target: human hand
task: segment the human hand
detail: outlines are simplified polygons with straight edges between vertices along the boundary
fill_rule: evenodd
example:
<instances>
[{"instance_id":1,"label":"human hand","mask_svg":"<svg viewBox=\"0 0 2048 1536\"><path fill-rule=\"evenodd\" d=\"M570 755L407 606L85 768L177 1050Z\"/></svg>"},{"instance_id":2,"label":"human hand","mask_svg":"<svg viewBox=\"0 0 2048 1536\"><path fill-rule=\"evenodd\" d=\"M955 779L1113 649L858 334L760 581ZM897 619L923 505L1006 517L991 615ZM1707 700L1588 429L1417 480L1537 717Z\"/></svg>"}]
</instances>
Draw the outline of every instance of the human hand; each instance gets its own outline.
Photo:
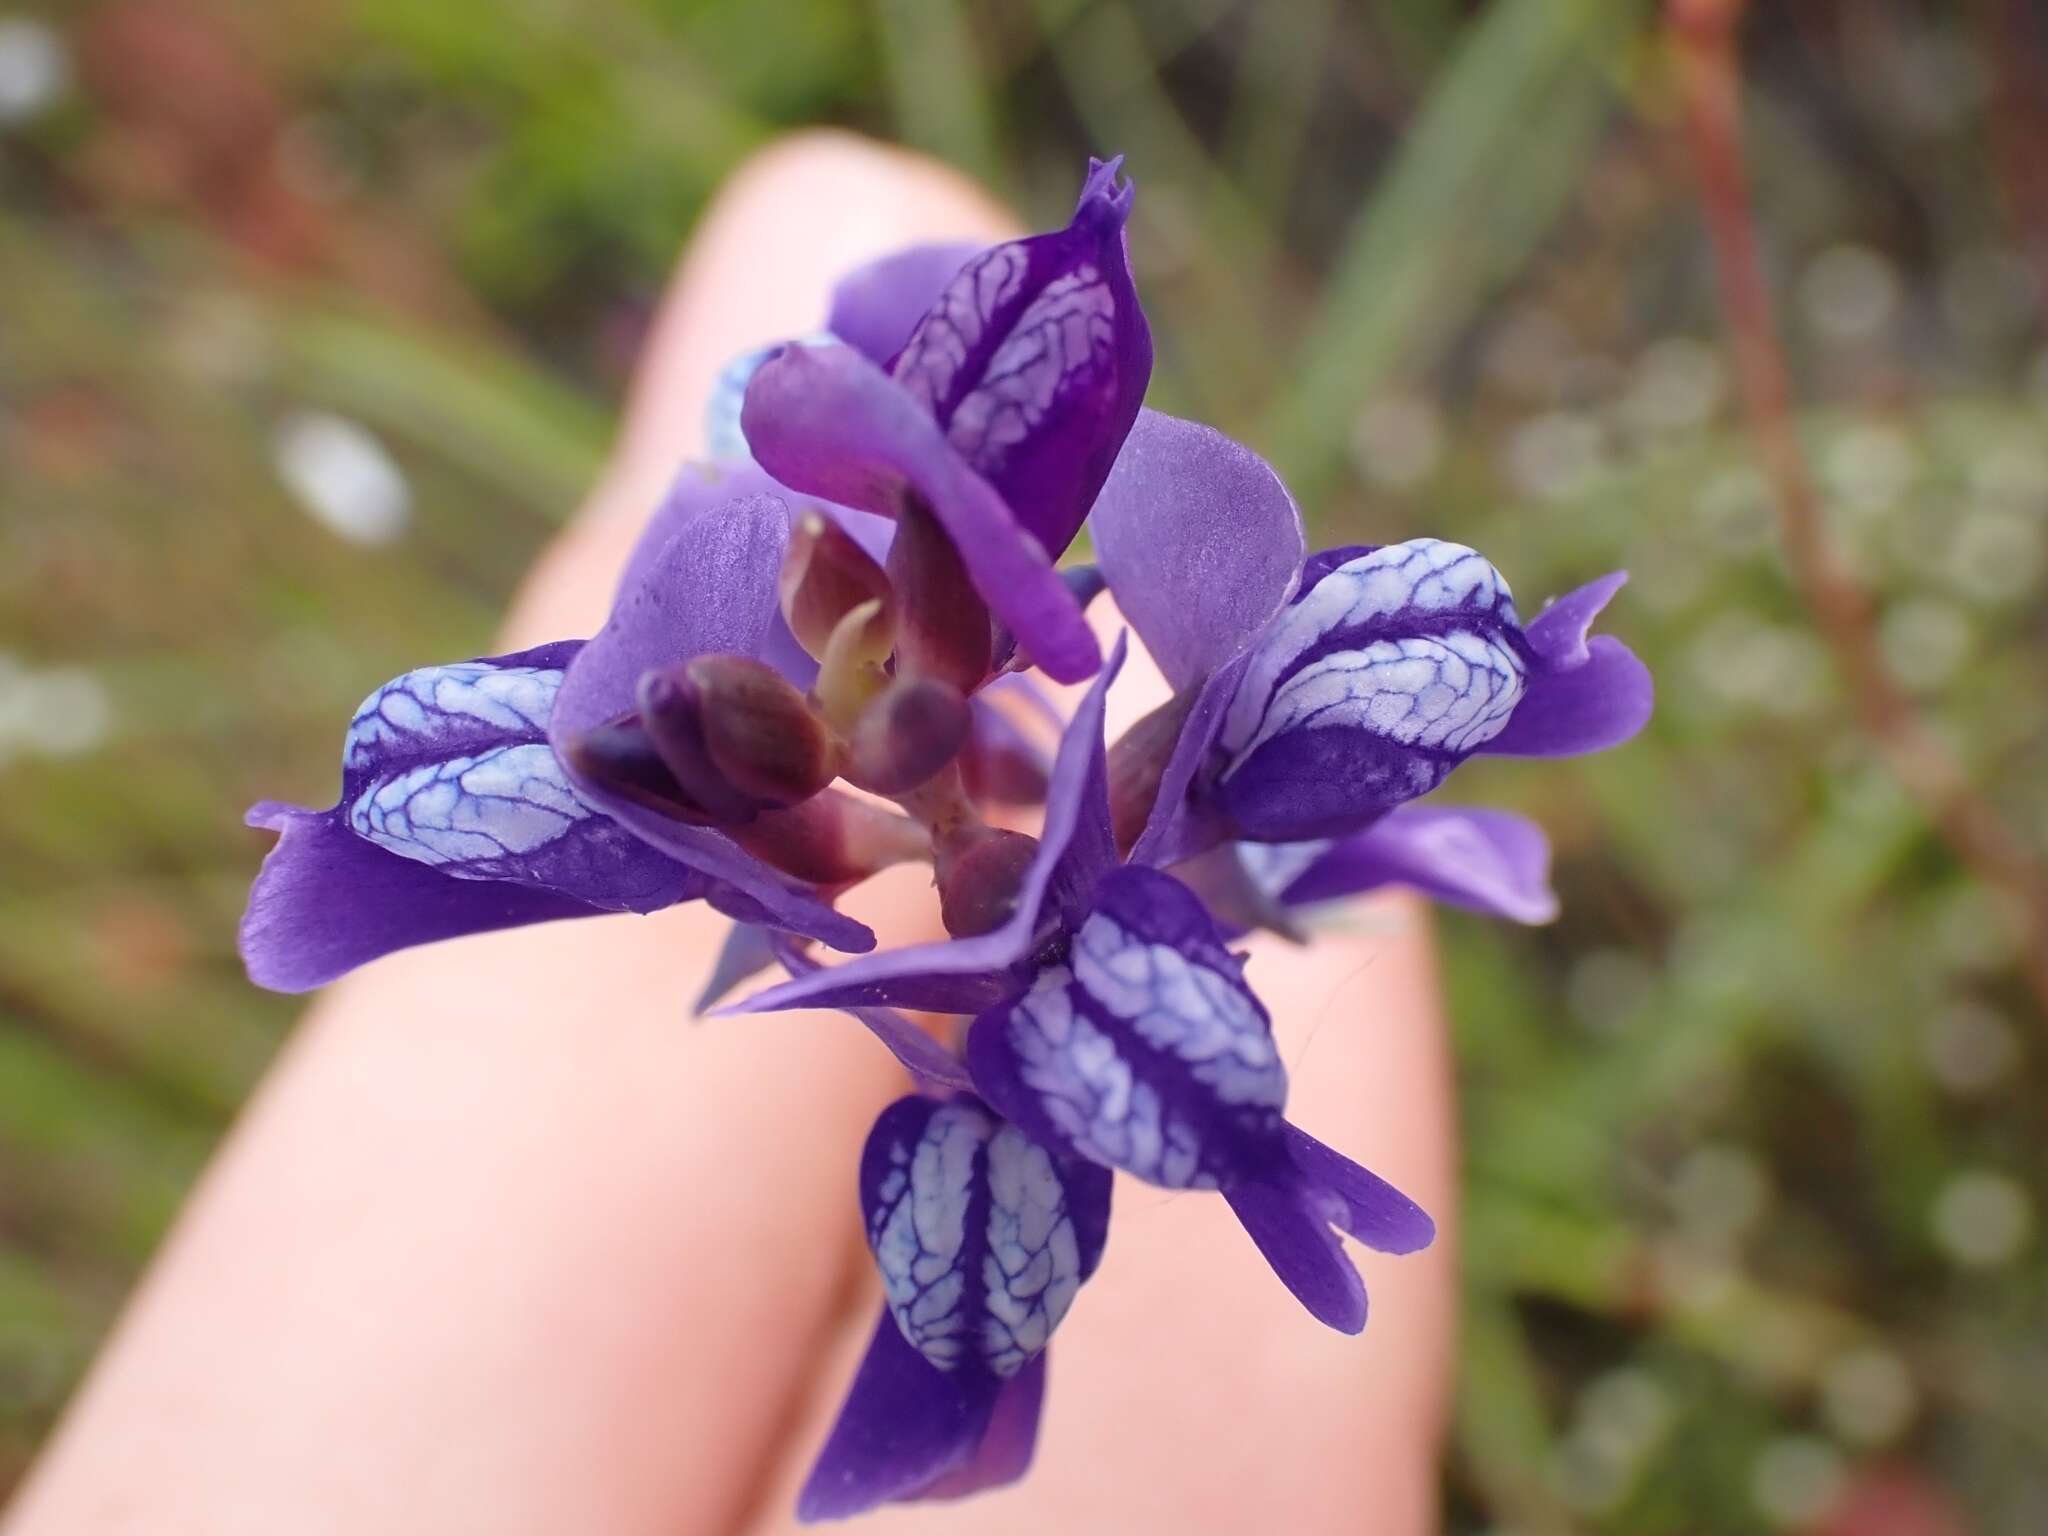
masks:
<instances>
[{"instance_id":1,"label":"human hand","mask_svg":"<svg viewBox=\"0 0 2048 1536\"><path fill-rule=\"evenodd\" d=\"M876 1111L904 1088L893 1058L840 1015L801 1013L689 1023L685 1016L719 946L723 919L694 903L661 913L486 935L392 956L331 991L307 1020L217 1159L12 1514L13 1535L202 1532L719 1532L781 1530L872 1326L876 1303L851 1174ZM1290 1118L1383 1173L1438 1217L1437 1245L1403 1260L1364 1259L1374 1317L1361 1339L1332 1336L1284 1292L1220 1201L1176 1197L1124 1179L1105 1263L1065 1323L1035 1468L1026 1482L973 1502L888 1509L865 1519L875 1532L973 1523L982 1532L1431 1529L1455 1280L1449 1071L1424 916L1414 901L1370 901L1310 950L1254 939L1251 971L1294 1079ZM1003 239L1014 226L985 196L931 164L835 135L808 135L771 148L739 171L697 232L650 342L612 468L514 608L510 644L594 631L638 526L695 440L712 378L733 353L816 326L832 278L861 261L919 239ZM851 905L887 945L938 936L928 881L897 868L855 893ZM1131 668L1112 694L1112 731L1156 701L1159 683Z\"/></svg>"}]
</instances>

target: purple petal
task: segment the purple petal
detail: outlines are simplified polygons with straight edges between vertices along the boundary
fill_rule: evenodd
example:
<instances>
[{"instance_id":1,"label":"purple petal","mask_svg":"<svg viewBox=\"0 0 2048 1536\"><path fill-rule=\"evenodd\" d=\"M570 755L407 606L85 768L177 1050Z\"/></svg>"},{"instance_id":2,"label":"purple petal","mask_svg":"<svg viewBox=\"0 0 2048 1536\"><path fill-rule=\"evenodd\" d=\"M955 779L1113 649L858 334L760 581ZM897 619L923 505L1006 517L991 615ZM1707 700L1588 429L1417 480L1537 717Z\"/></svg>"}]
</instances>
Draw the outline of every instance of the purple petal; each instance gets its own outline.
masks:
<instances>
[{"instance_id":1,"label":"purple petal","mask_svg":"<svg viewBox=\"0 0 2048 1536\"><path fill-rule=\"evenodd\" d=\"M930 243L911 246L856 269L840 280L833 290L826 329L879 367L889 366L951 279L984 247L970 243Z\"/></svg>"},{"instance_id":2,"label":"purple petal","mask_svg":"<svg viewBox=\"0 0 2048 1536\"><path fill-rule=\"evenodd\" d=\"M1000 1387L998 1380L978 1372L940 1372L908 1343L885 1307L843 1408L798 1498L798 1517L805 1521L847 1518L888 1502L913 1498L951 1474L961 1473L974 1459L991 1424Z\"/></svg>"},{"instance_id":3,"label":"purple petal","mask_svg":"<svg viewBox=\"0 0 2048 1536\"><path fill-rule=\"evenodd\" d=\"M251 810L250 823L283 833L252 888L242 939L253 980L281 990L305 990L390 950L462 933L597 911L651 911L705 894L707 882L630 834L577 791L546 740L545 723L580 642L559 642L510 655L417 669L379 687L358 707L344 740L342 794L326 812L268 803Z\"/></svg>"},{"instance_id":4,"label":"purple petal","mask_svg":"<svg viewBox=\"0 0 2048 1536\"><path fill-rule=\"evenodd\" d=\"M1579 666L1588 659L1587 636L1595 620L1628 580L1628 572L1616 570L1557 599L1527 625L1525 633L1531 647L1544 664L1559 671Z\"/></svg>"},{"instance_id":5,"label":"purple petal","mask_svg":"<svg viewBox=\"0 0 2048 1536\"><path fill-rule=\"evenodd\" d=\"M1242 656L1214 673L1203 686L1182 727L1161 779L1146 825L1129 854L1131 863L1158 867L1169 866L1198 856L1229 837L1229 824L1206 795L1206 777L1228 710L1248 661Z\"/></svg>"},{"instance_id":6,"label":"purple petal","mask_svg":"<svg viewBox=\"0 0 2048 1536\"><path fill-rule=\"evenodd\" d=\"M763 1012L801 1006L880 1005L954 1013L980 1013L1015 992L1014 968L1029 955L1048 920L1070 924L1085 910L1095 885L1117 860L1109 817L1102 719L1105 695L1123 662L1127 642L1120 637L1109 659L1070 720L1055 761L1038 852L1026 876L1013 916L999 928L979 937L913 946L864 957L769 989L720 1013Z\"/></svg>"},{"instance_id":7,"label":"purple petal","mask_svg":"<svg viewBox=\"0 0 2048 1536\"><path fill-rule=\"evenodd\" d=\"M1049 1349L1035 1356L999 1389L989 1423L975 1454L964 1464L944 1474L913 1497L919 1501L949 1500L1016 1482L1028 1471L1034 1454L1046 1383Z\"/></svg>"},{"instance_id":8,"label":"purple petal","mask_svg":"<svg viewBox=\"0 0 2048 1536\"><path fill-rule=\"evenodd\" d=\"M1041 668L1058 681L1077 682L1092 675L1100 663L1100 651L1074 597L1054 570L1045 545L1020 523L998 492L955 451L921 403L852 349L795 347L761 367L749 388L743 419L747 438L766 470L792 488L881 515L894 516L907 491L915 491L930 507L964 561L977 592Z\"/></svg>"},{"instance_id":9,"label":"purple petal","mask_svg":"<svg viewBox=\"0 0 2048 1536\"><path fill-rule=\"evenodd\" d=\"M694 1006L694 1011L701 1016L736 987L777 962L776 930L750 922L738 921L733 924L722 944L711 975Z\"/></svg>"},{"instance_id":10,"label":"purple petal","mask_svg":"<svg viewBox=\"0 0 2048 1536\"><path fill-rule=\"evenodd\" d=\"M249 812L249 823L281 833L253 885L238 942L250 979L264 988L293 994L312 990L363 964L400 949L469 934L566 918L598 915L601 910L556 891L507 882L454 879L431 866L390 853L349 831L338 810L321 812L265 802ZM693 877L683 870L675 899L687 899Z\"/></svg>"},{"instance_id":11,"label":"purple petal","mask_svg":"<svg viewBox=\"0 0 2048 1536\"><path fill-rule=\"evenodd\" d=\"M615 601L646 586L669 541L704 515L762 496L778 496L790 504L792 517L813 503L790 492L749 459L739 459L713 464L686 461L634 546L618 585ZM818 667L790 633L777 608L758 655L801 687L810 688ZM890 520L832 503L816 504L879 561L884 559L895 526Z\"/></svg>"},{"instance_id":12,"label":"purple petal","mask_svg":"<svg viewBox=\"0 0 2048 1536\"><path fill-rule=\"evenodd\" d=\"M1586 660L1566 670L1537 672L1505 729L1480 749L1490 755L1565 756L1604 750L1632 739L1648 722L1654 707L1654 684L1647 667L1621 641L1600 634L1586 641Z\"/></svg>"},{"instance_id":13,"label":"purple petal","mask_svg":"<svg viewBox=\"0 0 2048 1536\"><path fill-rule=\"evenodd\" d=\"M974 257L947 285L891 366L890 373L935 419L956 451L995 488L1026 529L1055 557L1071 542L1101 487L1141 404L1152 366L1151 338L1130 275L1124 232L1134 190L1117 182L1120 161L1092 163L1071 223L1065 230L993 247Z\"/></svg>"},{"instance_id":14,"label":"purple petal","mask_svg":"<svg viewBox=\"0 0 2048 1536\"><path fill-rule=\"evenodd\" d=\"M1406 885L1452 905L1535 925L1555 919L1559 903L1549 883L1550 849L1543 831L1527 819L1497 810L1423 806L1401 806L1364 831L1339 840L1286 886L1282 899L1292 907L1333 900L1388 885Z\"/></svg>"},{"instance_id":15,"label":"purple petal","mask_svg":"<svg viewBox=\"0 0 2048 1536\"><path fill-rule=\"evenodd\" d=\"M1238 655L1282 607L1293 591L1306 548L1299 513L1281 481L1261 457L1207 426L1142 410L1091 512L1089 525L1098 560L1123 613L1176 690L1195 684Z\"/></svg>"},{"instance_id":16,"label":"purple petal","mask_svg":"<svg viewBox=\"0 0 2048 1536\"><path fill-rule=\"evenodd\" d=\"M549 734L559 754L581 733L636 708L636 688L642 673L712 651L758 657L779 620L776 581L788 534L788 509L775 497L757 496L713 506L682 522L657 551L637 563L634 584L622 589L609 621L570 664L549 721ZM780 926L845 950L863 951L874 947L872 931L843 916L710 828L686 825L579 780L579 791L647 844L746 897Z\"/></svg>"},{"instance_id":17,"label":"purple petal","mask_svg":"<svg viewBox=\"0 0 2048 1536\"><path fill-rule=\"evenodd\" d=\"M898 1060L922 1088L942 1090L971 1090L972 1082L963 1063L914 1022L892 1007L843 1005L841 1009L865 1025ZM806 977L821 973L823 968L799 946L778 936L774 944L774 955L792 977Z\"/></svg>"},{"instance_id":18,"label":"purple petal","mask_svg":"<svg viewBox=\"0 0 2048 1536\"><path fill-rule=\"evenodd\" d=\"M1339 1202L1287 1183L1253 1179L1224 1189L1228 1203L1278 1278L1319 1321L1345 1334L1362 1332L1367 1318L1367 1296L1363 1283L1330 1225L1339 1207Z\"/></svg>"},{"instance_id":19,"label":"purple petal","mask_svg":"<svg viewBox=\"0 0 2048 1536\"><path fill-rule=\"evenodd\" d=\"M1603 750L1631 739L1648 722L1654 706L1654 684L1646 666L1622 642L1606 636L1587 637L1592 623L1627 580L1627 572L1613 572L1558 599L1526 627L1527 638L1541 665L1531 676L1528 690L1504 730L1481 749L1493 755L1562 756Z\"/></svg>"},{"instance_id":20,"label":"purple petal","mask_svg":"<svg viewBox=\"0 0 2048 1536\"><path fill-rule=\"evenodd\" d=\"M1289 1157L1300 1174L1334 1198L1338 1208L1330 1219L1345 1232L1377 1251L1397 1255L1419 1251L1435 1240L1436 1224L1421 1207L1384 1180L1289 1123L1283 1130Z\"/></svg>"}]
</instances>

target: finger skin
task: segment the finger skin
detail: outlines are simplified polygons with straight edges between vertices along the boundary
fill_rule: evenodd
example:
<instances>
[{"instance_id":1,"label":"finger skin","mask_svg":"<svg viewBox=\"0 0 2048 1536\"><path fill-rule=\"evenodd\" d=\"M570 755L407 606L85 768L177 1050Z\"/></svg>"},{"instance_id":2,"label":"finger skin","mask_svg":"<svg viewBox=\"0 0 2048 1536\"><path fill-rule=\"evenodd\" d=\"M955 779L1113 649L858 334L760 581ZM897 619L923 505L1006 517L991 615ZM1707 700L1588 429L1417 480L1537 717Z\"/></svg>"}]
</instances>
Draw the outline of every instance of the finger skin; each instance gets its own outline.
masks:
<instances>
[{"instance_id":1,"label":"finger skin","mask_svg":"<svg viewBox=\"0 0 2048 1536\"><path fill-rule=\"evenodd\" d=\"M708 1024L687 1017L724 925L700 906L644 918L600 918L466 940L389 958L337 987L314 1008L212 1166L16 1505L9 1536L277 1532L686 1534L734 1529L752 1504L854 1275L859 1244L850 1173L875 1110L902 1087L891 1058L845 1017L804 1014ZM702 224L635 391L615 465L580 523L544 561L512 618L510 644L591 632L636 528L696 435L707 383L730 353L819 323L830 279L846 266L916 239L1000 239L1009 227L982 194L937 167L839 135L810 135L769 150L741 171ZM928 872L903 871L865 895L885 942L927 937Z\"/></svg>"}]
</instances>

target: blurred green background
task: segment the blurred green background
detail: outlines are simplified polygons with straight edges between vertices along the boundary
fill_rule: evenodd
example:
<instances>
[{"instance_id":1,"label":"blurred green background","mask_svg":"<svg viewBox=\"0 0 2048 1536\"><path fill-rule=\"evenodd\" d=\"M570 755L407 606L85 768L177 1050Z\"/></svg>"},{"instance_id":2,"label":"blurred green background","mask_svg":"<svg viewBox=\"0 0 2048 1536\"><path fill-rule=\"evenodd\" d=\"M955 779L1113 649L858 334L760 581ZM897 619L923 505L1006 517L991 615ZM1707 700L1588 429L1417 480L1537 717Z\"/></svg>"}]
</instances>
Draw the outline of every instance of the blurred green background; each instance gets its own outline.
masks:
<instances>
[{"instance_id":1,"label":"blurred green background","mask_svg":"<svg viewBox=\"0 0 2048 1536\"><path fill-rule=\"evenodd\" d=\"M417 661L476 653L514 577L592 478L637 339L695 212L740 157L782 127L827 121L920 145L986 178L1042 224L1063 216L1086 151L1121 148L1142 188L1131 241L1161 354L1152 402L1219 422L1278 461L1324 541L1434 533L1480 544L1533 602L1619 564L1636 574L1609 620L1657 669L1662 708L1643 740L1593 761L1468 767L1452 788L1536 815L1556 839L1564 919L1534 932L1446 916L1468 1159L1464 1349L1447 1498L1455 1531L2038 1533L2048 1528L2047 1051L1992 902L1950 859L1849 719L1837 670L1787 580L1768 493L1739 429L1658 16L1638 0L868 0L141 0L0 4L0 1494L20 1473L204 1159L298 1009L241 981L232 928L264 840L238 821L255 797L327 798L341 723L369 686ZM1816 1L1763 8L1743 39L1758 206L1832 529L1877 602L1883 653L2034 855L2048 847L2048 186L2048 27L2019 2Z\"/></svg>"}]
</instances>

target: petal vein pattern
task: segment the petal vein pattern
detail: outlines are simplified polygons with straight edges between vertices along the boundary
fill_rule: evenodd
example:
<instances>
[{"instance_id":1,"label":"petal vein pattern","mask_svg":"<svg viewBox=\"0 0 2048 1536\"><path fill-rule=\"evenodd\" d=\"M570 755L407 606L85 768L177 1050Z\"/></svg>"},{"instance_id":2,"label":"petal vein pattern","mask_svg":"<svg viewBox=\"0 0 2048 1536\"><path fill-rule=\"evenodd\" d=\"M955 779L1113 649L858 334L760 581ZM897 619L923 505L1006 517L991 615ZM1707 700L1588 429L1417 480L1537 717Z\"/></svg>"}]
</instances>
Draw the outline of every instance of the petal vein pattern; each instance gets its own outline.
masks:
<instances>
[{"instance_id":1,"label":"petal vein pattern","mask_svg":"<svg viewBox=\"0 0 2048 1536\"><path fill-rule=\"evenodd\" d=\"M1233 756L1230 773L1263 743L1289 730L1343 727L1364 728L1407 745L1453 752L1469 752L1503 730L1526 686L1526 666L1498 634L1518 627L1511 595L1498 572L1474 550L1442 541L1417 540L1376 550L1336 568L1275 621L1256 645L1227 715L1219 741Z\"/></svg>"},{"instance_id":2,"label":"petal vein pattern","mask_svg":"<svg viewBox=\"0 0 2048 1536\"><path fill-rule=\"evenodd\" d=\"M1115 305L1108 283L1091 263L1053 280L1031 303L990 359L981 384L964 396L952 414L947 430L952 445L987 474L1001 465L1011 447L1027 439L1062 394L1083 389L1105 378L1113 366Z\"/></svg>"},{"instance_id":3,"label":"petal vein pattern","mask_svg":"<svg viewBox=\"0 0 2048 1536\"><path fill-rule=\"evenodd\" d=\"M475 879L515 878L522 868L516 862L555 841L594 812L574 791L552 749L541 743L510 745L480 754L426 764L374 782L350 806L350 827L360 835L394 853L423 863L450 866L447 873Z\"/></svg>"},{"instance_id":4,"label":"petal vein pattern","mask_svg":"<svg viewBox=\"0 0 2048 1536\"><path fill-rule=\"evenodd\" d=\"M1052 1157L1020 1132L967 1103L953 1102L934 1108L914 1144L894 1140L870 1216L870 1238L890 1310L905 1338L937 1369L948 1372L977 1361L1000 1379L1012 1376L1042 1349L1079 1289L1083 1267L1078 1239Z\"/></svg>"},{"instance_id":5,"label":"petal vein pattern","mask_svg":"<svg viewBox=\"0 0 2048 1536\"><path fill-rule=\"evenodd\" d=\"M344 743L344 768L363 768L376 757L433 750L473 732L529 733L542 737L563 675L562 670L525 667L500 668L481 661L417 668L381 686L366 699L353 716Z\"/></svg>"}]
</instances>

